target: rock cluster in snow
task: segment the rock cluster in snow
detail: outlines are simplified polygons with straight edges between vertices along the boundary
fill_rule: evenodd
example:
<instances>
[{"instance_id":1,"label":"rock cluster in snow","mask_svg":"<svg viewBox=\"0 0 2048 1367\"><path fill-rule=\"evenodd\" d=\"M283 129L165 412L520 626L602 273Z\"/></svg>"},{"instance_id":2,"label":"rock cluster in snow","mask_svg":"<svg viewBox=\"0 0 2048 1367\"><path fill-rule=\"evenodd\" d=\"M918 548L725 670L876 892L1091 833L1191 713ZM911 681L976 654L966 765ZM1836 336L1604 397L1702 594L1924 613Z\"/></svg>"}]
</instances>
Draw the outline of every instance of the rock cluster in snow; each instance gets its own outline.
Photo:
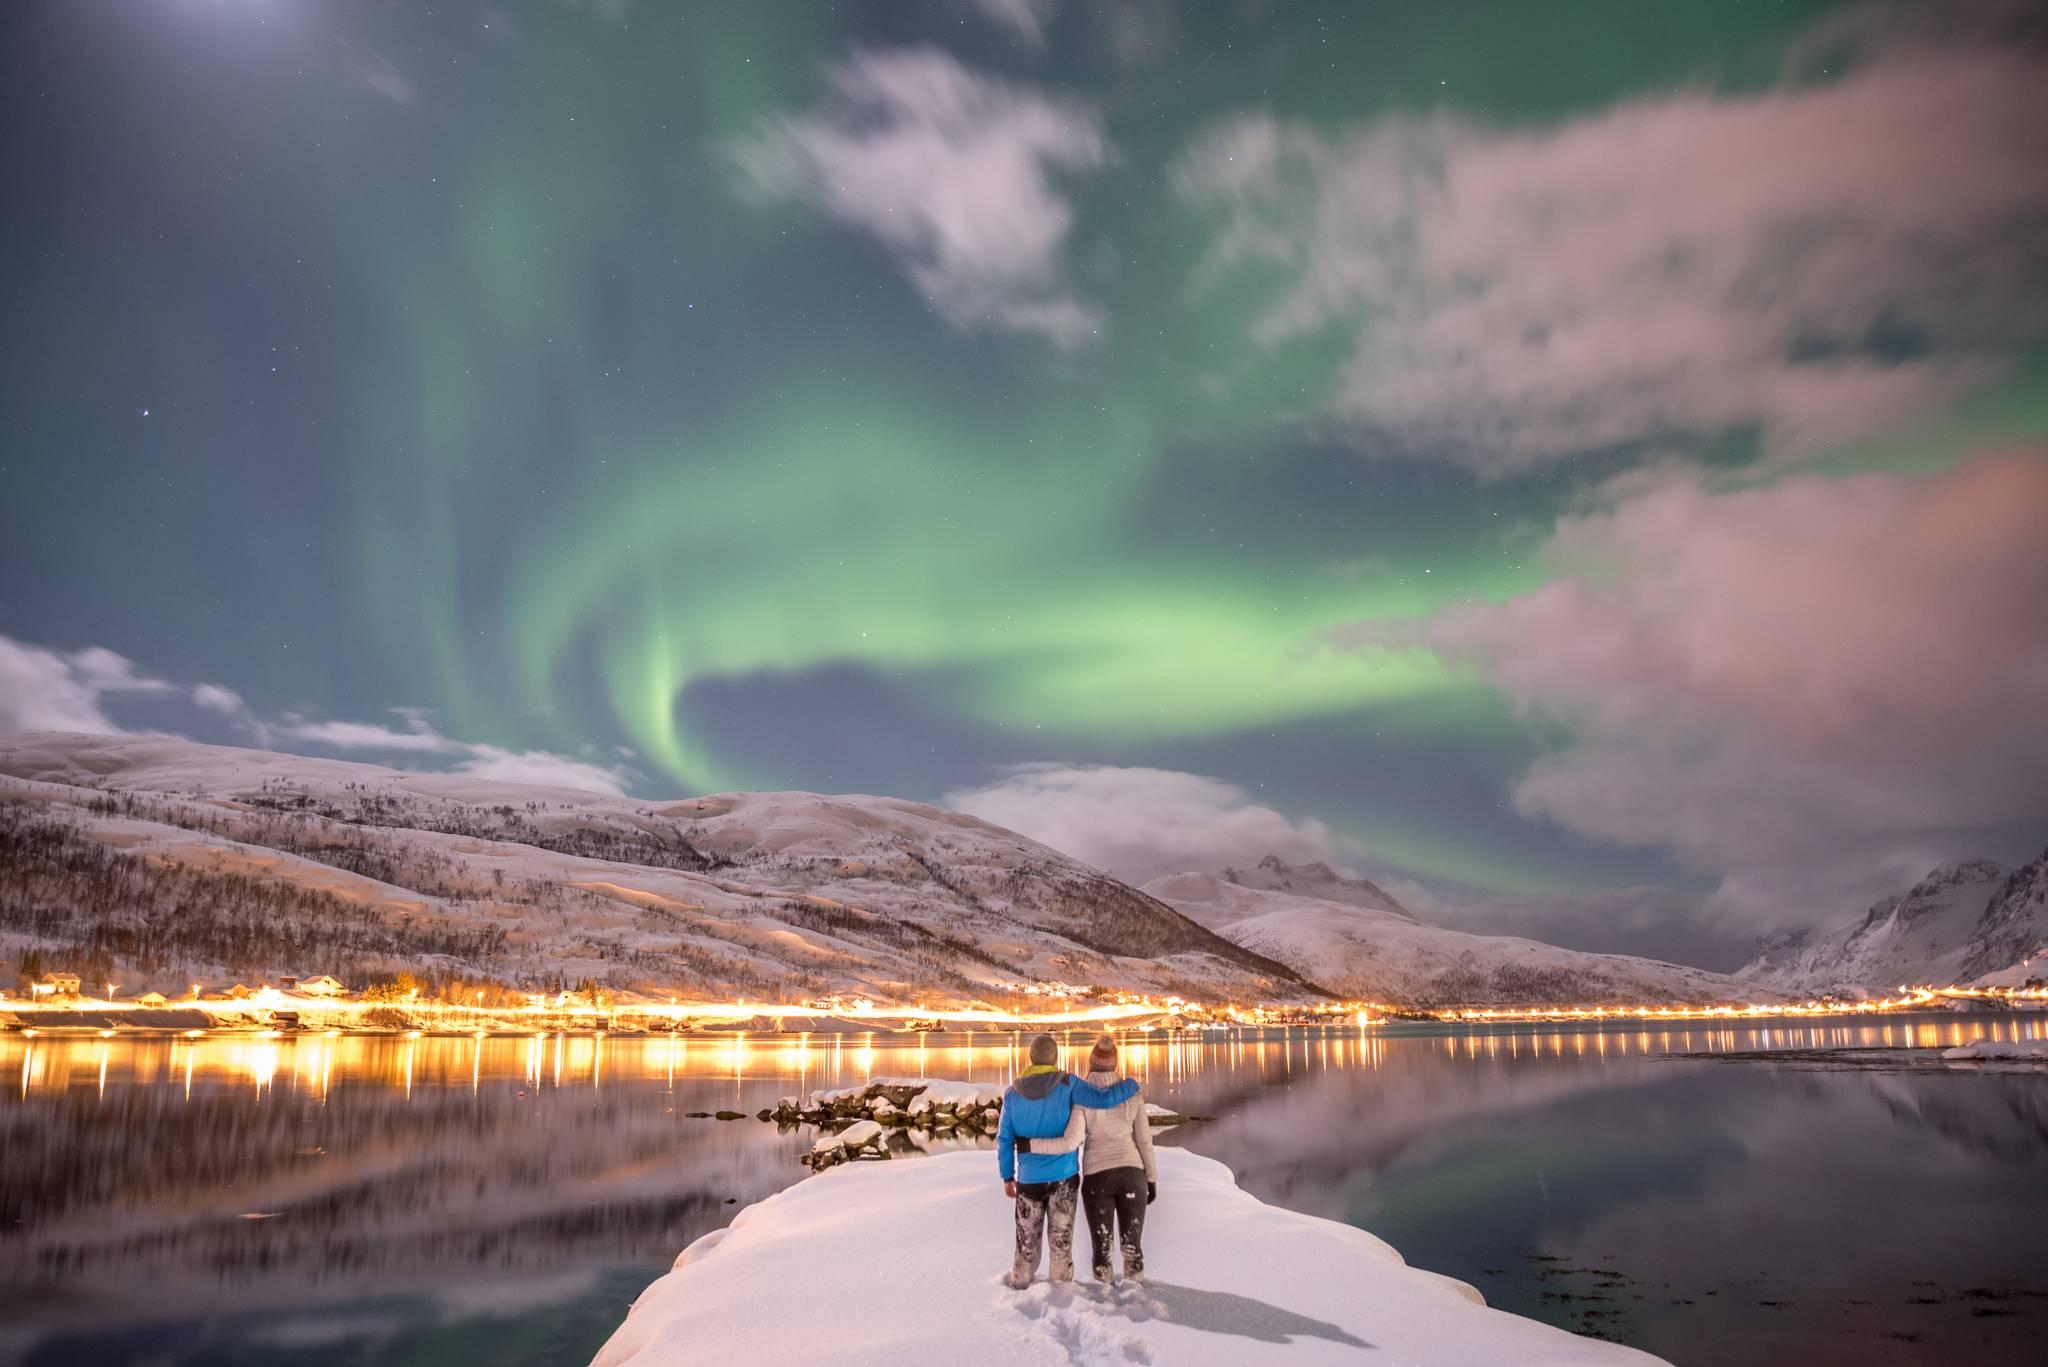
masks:
<instances>
[{"instance_id":1,"label":"rock cluster in snow","mask_svg":"<svg viewBox=\"0 0 2048 1367\"><path fill-rule=\"evenodd\" d=\"M887 1158L915 1147L907 1138L910 1131L940 1139L973 1139L994 1135L999 1127L1004 1088L944 1079L881 1078L858 1087L814 1091L805 1096L783 1096L774 1107L761 1109L756 1118L786 1127L809 1123L822 1131L803 1161L816 1169L859 1158ZM1183 1123L1186 1117L1159 1106L1147 1104L1148 1122L1161 1127ZM906 1142L893 1142L891 1132L904 1134Z\"/></svg>"},{"instance_id":2,"label":"rock cluster in snow","mask_svg":"<svg viewBox=\"0 0 2048 1367\"><path fill-rule=\"evenodd\" d=\"M810 1123L822 1131L803 1161L819 1169L857 1158L887 1158L916 1146L908 1139L911 1130L936 1138L975 1138L995 1133L1000 1119L1002 1088L940 1080L883 1077L859 1087L815 1091L804 1097L786 1096L759 1112L757 1118L784 1126Z\"/></svg>"}]
</instances>

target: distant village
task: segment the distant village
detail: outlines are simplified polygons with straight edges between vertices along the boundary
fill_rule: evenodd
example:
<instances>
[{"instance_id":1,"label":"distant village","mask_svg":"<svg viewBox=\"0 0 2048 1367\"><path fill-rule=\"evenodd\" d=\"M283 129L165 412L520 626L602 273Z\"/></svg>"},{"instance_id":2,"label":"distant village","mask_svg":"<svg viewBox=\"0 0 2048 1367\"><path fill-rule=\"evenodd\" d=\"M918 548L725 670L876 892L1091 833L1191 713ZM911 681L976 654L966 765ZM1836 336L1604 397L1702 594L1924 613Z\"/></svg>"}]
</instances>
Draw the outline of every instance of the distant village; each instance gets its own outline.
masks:
<instances>
[{"instance_id":1,"label":"distant village","mask_svg":"<svg viewBox=\"0 0 2048 1367\"><path fill-rule=\"evenodd\" d=\"M128 994L117 981L98 982L70 969L49 969L30 959L14 993L0 991L0 1030L46 1033L261 1031L473 1032L481 1030L674 1032L704 1030L773 1034L937 1032L955 1029L1016 1029L1026 1020L1119 1022L1127 1028L1209 1029L1231 1024L1329 1024L1334 1019L1368 1021L1366 1012L1334 1008L1207 1007L1175 996L1163 999L1061 983L1013 985L1045 1008L1023 1016L983 1003L952 1009L927 1005L880 1005L868 997L836 994L796 1002L687 1002L670 995L620 994L588 981L547 991L524 991L451 979L422 981L407 971L355 989L332 973L286 974L255 982L193 983L173 996L154 989Z\"/></svg>"},{"instance_id":2,"label":"distant village","mask_svg":"<svg viewBox=\"0 0 2048 1367\"><path fill-rule=\"evenodd\" d=\"M275 989L266 982L253 986L239 982L225 988L193 983L187 1002L233 1002L253 1000L266 993L291 994L309 998L331 1000L349 996L347 987L331 974L320 974L305 977L282 975ZM26 983L31 1001L74 1001L82 1004L88 999L87 987L77 973L59 970L47 972ZM149 1008L169 1008L173 1000L157 990L149 990L127 999L128 1004ZM104 996L92 995L99 1005L120 1001L118 983L107 982ZM0 990L0 1001L7 1000L7 993Z\"/></svg>"},{"instance_id":3,"label":"distant village","mask_svg":"<svg viewBox=\"0 0 2048 1367\"><path fill-rule=\"evenodd\" d=\"M879 1005L871 999L836 994L795 1003L751 1001L686 1002L675 996L619 995L592 982L534 992L431 976L425 983L406 970L355 990L331 973L279 975L275 982L193 983L175 998L153 988L126 996L117 981L94 981L67 969L44 969L34 955L25 957L15 992L0 990L0 1031L71 1033L248 1031L471 1032L497 1030L668 1032L707 1030L771 1034L912 1033L1074 1026L1087 1021L1121 1028L1207 1031L1266 1026L1367 1027L1407 1018L1474 1024L1519 1020L1578 1024L1619 1017L1653 1021L1843 1015L1922 1009L2048 1008L2048 986L2036 979L2019 988L1916 987L1886 998L1820 999L1800 1004L1706 1004L1695 1006L1464 1006L1423 1011L1368 1002L1267 1005L1211 1004L1061 983L1008 985L1024 996L1046 1002L1043 1009L1004 1010L982 1003L947 1009L924 1004Z\"/></svg>"},{"instance_id":4,"label":"distant village","mask_svg":"<svg viewBox=\"0 0 2048 1367\"><path fill-rule=\"evenodd\" d=\"M130 994L118 981L98 981L64 968L45 970L30 957L12 988L0 988L0 1029L21 1031L92 1029L184 1030L193 1027L325 1028L346 1022L352 1028L400 1028L443 1019L453 1010L478 1023L500 1013L594 1016L599 1027L607 1023L613 995L593 984L541 992L511 990L497 985L482 987L454 980L422 982L409 971L354 989L332 973L285 974L252 982L209 983L197 980L175 995L151 988Z\"/></svg>"}]
</instances>

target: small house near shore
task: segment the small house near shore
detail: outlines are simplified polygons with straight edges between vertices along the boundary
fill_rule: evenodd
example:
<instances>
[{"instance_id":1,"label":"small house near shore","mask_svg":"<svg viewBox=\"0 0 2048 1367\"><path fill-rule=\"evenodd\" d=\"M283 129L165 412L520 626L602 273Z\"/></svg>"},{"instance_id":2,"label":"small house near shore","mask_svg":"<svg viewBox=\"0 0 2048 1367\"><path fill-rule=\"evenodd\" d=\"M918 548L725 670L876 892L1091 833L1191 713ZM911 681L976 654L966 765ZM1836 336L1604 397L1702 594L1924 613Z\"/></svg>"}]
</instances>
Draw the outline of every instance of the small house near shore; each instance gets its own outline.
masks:
<instances>
[{"instance_id":1,"label":"small house near shore","mask_svg":"<svg viewBox=\"0 0 2048 1367\"><path fill-rule=\"evenodd\" d=\"M160 992L151 991L142 994L135 998L136 1003L140 1006L147 1008L163 1008L169 1005L168 998Z\"/></svg>"},{"instance_id":2,"label":"small house near shore","mask_svg":"<svg viewBox=\"0 0 2048 1367\"><path fill-rule=\"evenodd\" d=\"M322 974L314 977L299 979L293 989L302 994L323 997L336 997L345 995L347 990L341 982L329 975Z\"/></svg>"}]
</instances>

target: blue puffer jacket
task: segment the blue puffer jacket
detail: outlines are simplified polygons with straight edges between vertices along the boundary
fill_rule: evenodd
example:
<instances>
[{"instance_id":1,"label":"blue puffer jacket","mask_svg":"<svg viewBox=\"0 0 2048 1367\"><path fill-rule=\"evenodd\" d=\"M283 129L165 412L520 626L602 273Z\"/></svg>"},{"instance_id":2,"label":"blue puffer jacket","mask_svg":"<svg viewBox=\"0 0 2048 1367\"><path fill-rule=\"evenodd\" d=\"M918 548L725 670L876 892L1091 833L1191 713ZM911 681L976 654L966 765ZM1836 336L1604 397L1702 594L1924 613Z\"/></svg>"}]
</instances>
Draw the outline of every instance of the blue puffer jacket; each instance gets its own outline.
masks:
<instances>
[{"instance_id":1,"label":"blue puffer jacket","mask_svg":"<svg viewBox=\"0 0 2048 1367\"><path fill-rule=\"evenodd\" d=\"M1114 1108L1137 1094L1140 1084L1128 1078L1103 1088L1050 1065L1039 1065L1022 1071L1004 1095L997 1141L1001 1179L1031 1184L1057 1182L1079 1174L1079 1153L1016 1155L1015 1138L1052 1138L1064 1134L1073 1105L1096 1109Z\"/></svg>"}]
</instances>

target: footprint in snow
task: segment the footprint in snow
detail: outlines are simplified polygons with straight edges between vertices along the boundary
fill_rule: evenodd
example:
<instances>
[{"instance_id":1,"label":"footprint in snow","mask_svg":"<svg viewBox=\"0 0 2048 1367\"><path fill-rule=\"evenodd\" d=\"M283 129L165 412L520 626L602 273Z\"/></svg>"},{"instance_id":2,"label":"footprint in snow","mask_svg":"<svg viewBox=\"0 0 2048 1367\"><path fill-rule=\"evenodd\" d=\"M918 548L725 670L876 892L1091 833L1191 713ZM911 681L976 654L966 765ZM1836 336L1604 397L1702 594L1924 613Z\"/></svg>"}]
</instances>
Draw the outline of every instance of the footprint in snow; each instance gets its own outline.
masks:
<instances>
[{"instance_id":1,"label":"footprint in snow","mask_svg":"<svg viewBox=\"0 0 2048 1367\"><path fill-rule=\"evenodd\" d=\"M1143 1338L1111 1328L1111 1321L1128 1316L1130 1307L1103 1289L1078 1285L1037 1282L1023 1291L1011 1287L999 1276L997 1303L1008 1305L1066 1354L1070 1367L1154 1367L1153 1346Z\"/></svg>"},{"instance_id":2,"label":"footprint in snow","mask_svg":"<svg viewBox=\"0 0 2048 1367\"><path fill-rule=\"evenodd\" d=\"M1072 1367L1116 1367L1120 1364L1148 1367L1154 1362L1152 1346L1142 1338L1110 1328L1100 1314L1077 1309L1052 1309L1040 1321L1050 1338L1065 1351Z\"/></svg>"}]
</instances>

